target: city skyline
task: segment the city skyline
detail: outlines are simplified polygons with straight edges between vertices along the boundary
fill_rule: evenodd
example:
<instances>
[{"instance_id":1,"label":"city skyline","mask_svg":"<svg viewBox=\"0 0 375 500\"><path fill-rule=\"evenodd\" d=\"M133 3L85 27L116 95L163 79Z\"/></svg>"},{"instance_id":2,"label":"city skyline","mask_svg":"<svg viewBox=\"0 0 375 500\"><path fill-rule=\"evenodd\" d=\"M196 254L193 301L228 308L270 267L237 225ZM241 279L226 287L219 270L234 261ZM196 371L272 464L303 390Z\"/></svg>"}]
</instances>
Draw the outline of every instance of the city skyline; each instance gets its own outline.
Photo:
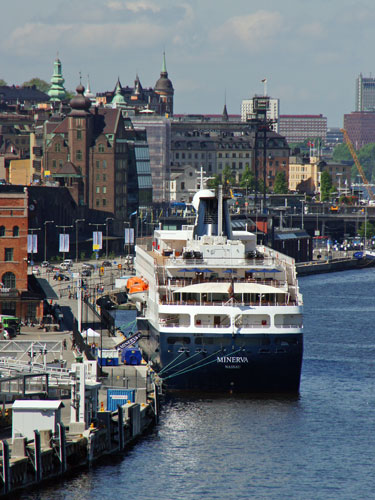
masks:
<instances>
[{"instance_id":1,"label":"city skyline","mask_svg":"<svg viewBox=\"0 0 375 500\"><path fill-rule=\"evenodd\" d=\"M94 93L113 89L118 77L123 85L132 85L137 74L143 87L153 87L158 79L165 50L169 76L175 89L175 113L221 114L225 100L230 114L240 114L242 100L263 92L262 78L267 78L268 95L280 99L280 114L323 114L328 117L328 126L342 126L343 115L354 110L355 81L361 71L365 77L372 72L370 51L375 37L372 27L375 16L375 6L368 0L317 1L303 6L299 0L286 0L281 6L278 0L269 0L261 7L253 1L238 0L229 6L221 0L192 1L188 4L178 0L82 0L78 3L71 0L49 2L20 0L17 4L7 4L2 8L0 44L1 64L0 77L10 84L18 85L36 76L50 82L53 71L53 62L58 53L62 63L66 89L75 90L82 72L84 86L89 73L91 89Z\"/></svg>"}]
</instances>

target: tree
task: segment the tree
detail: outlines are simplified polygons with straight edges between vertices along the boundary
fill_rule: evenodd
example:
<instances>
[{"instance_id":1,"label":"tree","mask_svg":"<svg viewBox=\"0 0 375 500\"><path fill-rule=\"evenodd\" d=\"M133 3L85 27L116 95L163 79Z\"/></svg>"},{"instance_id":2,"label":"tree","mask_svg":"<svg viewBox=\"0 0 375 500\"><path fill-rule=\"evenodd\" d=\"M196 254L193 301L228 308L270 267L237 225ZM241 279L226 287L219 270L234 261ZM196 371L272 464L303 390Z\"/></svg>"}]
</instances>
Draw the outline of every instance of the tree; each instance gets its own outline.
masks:
<instances>
[{"instance_id":1,"label":"tree","mask_svg":"<svg viewBox=\"0 0 375 500\"><path fill-rule=\"evenodd\" d=\"M284 172L277 172L275 178L275 180L273 190L275 194L286 194L288 191L288 187L286 179L286 176Z\"/></svg>"},{"instance_id":2,"label":"tree","mask_svg":"<svg viewBox=\"0 0 375 500\"><path fill-rule=\"evenodd\" d=\"M255 176L253 172L250 169L248 165L246 165L245 169L240 182L240 187L247 189L251 191L255 190Z\"/></svg>"},{"instance_id":3,"label":"tree","mask_svg":"<svg viewBox=\"0 0 375 500\"><path fill-rule=\"evenodd\" d=\"M346 144L342 143L343 144L339 144L334 148L332 157L334 161L340 162L343 161L353 161L353 159L349 150Z\"/></svg>"},{"instance_id":4,"label":"tree","mask_svg":"<svg viewBox=\"0 0 375 500\"><path fill-rule=\"evenodd\" d=\"M7 86L7 82L5 80L1 79L0 80L0 86Z\"/></svg>"},{"instance_id":5,"label":"tree","mask_svg":"<svg viewBox=\"0 0 375 500\"><path fill-rule=\"evenodd\" d=\"M42 92L47 93L50 88L50 84L47 82L43 80L36 77L28 81L23 83L21 87L31 87L35 85L36 88Z\"/></svg>"},{"instance_id":6,"label":"tree","mask_svg":"<svg viewBox=\"0 0 375 500\"><path fill-rule=\"evenodd\" d=\"M218 186L222 183L220 175L215 175L214 177L208 180L207 185L209 189L214 189L218 188Z\"/></svg>"},{"instance_id":7,"label":"tree","mask_svg":"<svg viewBox=\"0 0 375 500\"><path fill-rule=\"evenodd\" d=\"M332 188L332 179L328 172L324 170L321 174L321 183L320 187L321 201L328 201Z\"/></svg>"},{"instance_id":8,"label":"tree","mask_svg":"<svg viewBox=\"0 0 375 500\"><path fill-rule=\"evenodd\" d=\"M375 224L369 221L366 222L368 223L362 223L358 231L360 237L364 237L367 239L373 238L375 235ZM365 225L366 227L366 232L365 229Z\"/></svg>"}]
</instances>

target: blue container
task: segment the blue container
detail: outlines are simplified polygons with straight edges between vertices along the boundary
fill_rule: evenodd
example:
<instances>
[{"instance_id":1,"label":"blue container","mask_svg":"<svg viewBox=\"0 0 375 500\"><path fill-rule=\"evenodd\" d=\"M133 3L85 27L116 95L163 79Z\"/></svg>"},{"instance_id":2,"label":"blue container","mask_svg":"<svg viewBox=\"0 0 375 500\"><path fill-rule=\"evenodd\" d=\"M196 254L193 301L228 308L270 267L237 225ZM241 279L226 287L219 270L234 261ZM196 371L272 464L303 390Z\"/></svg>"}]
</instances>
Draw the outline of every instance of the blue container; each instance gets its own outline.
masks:
<instances>
[{"instance_id":1,"label":"blue container","mask_svg":"<svg viewBox=\"0 0 375 500\"><path fill-rule=\"evenodd\" d=\"M121 406L126 404L130 401L131 402L135 402L135 389L107 389L107 411L116 411L119 404Z\"/></svg>"},{"instance_id":2,"label":"blue container","mask_svg":"<svg viewBox=\"0 0 375 500\"><path fill-rule=\"evenodd\" d=\"M121 359L122 363L124 363L128 365L140 365L142 361L142 355L140 350L135 348L127 348L122 350L121 355Z\"/></svg>"}]
</instances>

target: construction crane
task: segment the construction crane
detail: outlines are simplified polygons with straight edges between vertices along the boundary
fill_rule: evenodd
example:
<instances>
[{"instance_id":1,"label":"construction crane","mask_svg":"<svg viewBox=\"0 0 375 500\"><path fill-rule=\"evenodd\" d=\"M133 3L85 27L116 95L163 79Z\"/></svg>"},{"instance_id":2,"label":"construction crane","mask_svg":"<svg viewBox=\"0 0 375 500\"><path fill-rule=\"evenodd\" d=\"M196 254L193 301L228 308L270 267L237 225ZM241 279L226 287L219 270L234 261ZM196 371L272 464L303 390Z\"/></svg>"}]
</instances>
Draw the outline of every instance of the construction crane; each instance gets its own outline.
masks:
<instances>
[{"instance_id":1,"label":"construction crane","mask_svg":"<svg viewBox=\"0 0 375 500\"><path fill-rule=\"evenodd\" d=\"M360 163L355 150L347 132L345 129L340 129L343 134L345 142L350 152L356 166L362 179L369 196L369 200L375 201L375 195L371 188Z\"/></svg>"}]
</instances>

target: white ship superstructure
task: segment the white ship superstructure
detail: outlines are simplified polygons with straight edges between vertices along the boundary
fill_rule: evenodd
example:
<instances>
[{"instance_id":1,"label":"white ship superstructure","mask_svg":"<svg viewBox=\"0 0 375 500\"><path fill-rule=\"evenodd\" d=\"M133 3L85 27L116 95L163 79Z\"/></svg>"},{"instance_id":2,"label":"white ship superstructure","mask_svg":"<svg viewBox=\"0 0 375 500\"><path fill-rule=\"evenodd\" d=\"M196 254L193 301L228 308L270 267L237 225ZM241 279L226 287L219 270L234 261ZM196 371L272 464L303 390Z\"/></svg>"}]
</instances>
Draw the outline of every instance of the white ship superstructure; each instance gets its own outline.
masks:
<instances>
[{"instance_id":1,"label":"white ship superstructure","mask_svg":"<svg viewBox=\"0 0 375 500\"><path fill-rule=\"evenodd\" d=\"M208 190L196 194L197 220L195 226L183 226L181 230L155 230L153 239L146 245L138 245L136 251L136 272L149 285L146 300L138 303L139 311L138 325L144 336L140 343L143 352L169 388L221 391L232 390L242 392L270 390L298 390L302 358L302 298L299 292L294 260L267 247L256 245L256 235L246 231L232 231L225 201Z\"/></svg>"}]
</instances>

